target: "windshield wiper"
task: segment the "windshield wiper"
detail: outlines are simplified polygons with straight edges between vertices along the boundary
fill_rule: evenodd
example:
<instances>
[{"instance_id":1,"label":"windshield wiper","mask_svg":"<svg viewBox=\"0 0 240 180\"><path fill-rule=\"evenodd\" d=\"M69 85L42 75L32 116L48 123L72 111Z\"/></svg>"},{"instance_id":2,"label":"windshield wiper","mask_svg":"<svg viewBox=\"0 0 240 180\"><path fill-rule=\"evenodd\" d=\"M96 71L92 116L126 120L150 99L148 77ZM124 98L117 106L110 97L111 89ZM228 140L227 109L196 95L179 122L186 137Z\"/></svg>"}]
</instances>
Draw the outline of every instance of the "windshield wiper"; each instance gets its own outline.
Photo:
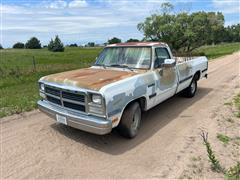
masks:
<instances>
[{"instance_id":1,"label":"windshield wiper","mask_svg":"<svg viewBox=\"0 0 240 180\"><path fill-rule=\"evenodd\" d=\"M110 67L115 67L126 68L132 71L134 70L130 67L126 65L116 64L111 64Z\"/></svg>"}]
</instances>

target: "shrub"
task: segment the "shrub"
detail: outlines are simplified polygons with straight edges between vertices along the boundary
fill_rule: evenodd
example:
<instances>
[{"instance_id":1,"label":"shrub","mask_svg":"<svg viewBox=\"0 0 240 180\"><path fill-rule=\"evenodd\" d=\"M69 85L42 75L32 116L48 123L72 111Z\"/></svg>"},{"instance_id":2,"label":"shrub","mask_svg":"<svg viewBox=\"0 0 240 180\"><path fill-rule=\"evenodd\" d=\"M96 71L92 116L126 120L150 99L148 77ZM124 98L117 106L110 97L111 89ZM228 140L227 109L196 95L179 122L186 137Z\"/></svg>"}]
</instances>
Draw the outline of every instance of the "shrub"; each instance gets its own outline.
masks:
<instances>
[{"instance_id":1,"label":"shrub","mask_svg":"<svg viewBox=\"0 0 240 180\"><path fill-rule=\"evenodd\" d=\"M2 45L0 43L0 49L3 49Z\"/></svg>"},{"instance_id":2,"label":"shrub","mask_svg":"<svg viewBox=\"0 0 240 180\"><path fill-rule=\"evenodd\" d=\"M78 47L78 46L75 42L74 44L70 44L69 47Z\"/></svg>"},{"instance_id":3,"label":"shrub","mask_svg":"<svg viewBox=\"0 0 240 180\"><path fill-rule=\"evenodd\" d=\"M121 43L121 39L115 37L113 38L108 40L108 44L112 44Z\"/></svg>"},{"instance_id":4,"label":"shrub","mask_svg":"<svg viewBox=\"0 0 240 180\"><path fill-rule=\"evenodd\" d=\"M15 49L23 49L24 47L24 43L18 42L14 44L13 47Z\"/></svg>"},{"instance_id":5,"label":"shrub","mask_svg":"<svg viewBox=\"0 0 240 180\"><path fill-rule=\"evenodd\" d=\"M134 39L131 38L125 42L139 42L139 40L138 39Z\"/></svg>"},{"instance_id":6,"label":"shrub","mask_svg":"<svg viewBox=\"0 0 240 180\"><path fill-rule=\"evenodd\" d=\"M55 38L55 40L51 39L51 40L48 45L48 50L54 52L63 52L64 50L64 46L59 37L58 38L58 34Z\"/></svg>"},{"instance_id":7,"label":"shrub","mask_svg":"<svg viewBox=\"0 0 240 180\"><path fill-rule=\"evenodd\" d=\"M95 45L95 43L93 42L88 42L87 47L94 47Z\"/></svg>"},{"instance_id":8,"label":"shrub","mask_svg":"<svg viewBox=\"0 0 240 180\"><path fill-rule=\"evenodd\" d=\"M32 37L30 40L29 39L25 45L25 48L30 49L41 49L41 43L40 42L36 37Z\"/></svg>"}]
</instances>

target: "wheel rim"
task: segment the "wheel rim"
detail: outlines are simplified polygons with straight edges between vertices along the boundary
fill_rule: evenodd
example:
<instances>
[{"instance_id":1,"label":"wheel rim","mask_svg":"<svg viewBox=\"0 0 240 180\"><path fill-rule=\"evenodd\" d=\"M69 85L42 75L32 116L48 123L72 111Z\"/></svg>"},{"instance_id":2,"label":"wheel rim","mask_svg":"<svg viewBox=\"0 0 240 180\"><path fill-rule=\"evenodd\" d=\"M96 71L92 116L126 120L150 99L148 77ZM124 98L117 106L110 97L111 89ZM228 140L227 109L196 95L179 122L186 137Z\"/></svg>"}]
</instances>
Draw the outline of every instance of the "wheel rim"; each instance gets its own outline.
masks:
<instances>
[{"instance_id":1,"label":"wheel rim","mask_svg":"<svg viewBox=\"0 0 240 180\"><path fill-rule=\"evenodd\" d=\"M194 93L196 89L196 84L194 80L191 84L191 93L193 94Z\"/></svg>"},{"instance_id":2,"label":"wheel rim","mask_svg":"<svg viewBox=\"0 0 240 180\"><path fill-rule=\"evenodd\" d=\"M136 112L134 115L132 125L131 125L133 130L136 131L137 130L139 125L140 117L139 113Z\"/></svg>"}]
</instances>

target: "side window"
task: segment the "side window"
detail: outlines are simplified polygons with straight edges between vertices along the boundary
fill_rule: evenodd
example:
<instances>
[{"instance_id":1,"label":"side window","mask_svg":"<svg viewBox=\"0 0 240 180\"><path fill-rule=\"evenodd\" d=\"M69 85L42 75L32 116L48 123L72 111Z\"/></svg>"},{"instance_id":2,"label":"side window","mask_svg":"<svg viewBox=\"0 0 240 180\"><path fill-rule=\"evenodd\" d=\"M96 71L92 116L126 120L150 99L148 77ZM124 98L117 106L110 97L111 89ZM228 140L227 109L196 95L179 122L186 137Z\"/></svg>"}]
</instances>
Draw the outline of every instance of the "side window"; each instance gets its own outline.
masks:
<instances>
[{"instance_id":1,"label":"side window","mask_svg":"<svg viewBox=\"0 0 240 180\"><path fill-rule=\"evenodd\" d=\"M156 48L155 51L156 55L155 64L154 62L154 67L157 68L161 67L161 66L164 62L165 59L170 59L170 56L167 49L165 48Z\"/></svg>"}]
</instances>

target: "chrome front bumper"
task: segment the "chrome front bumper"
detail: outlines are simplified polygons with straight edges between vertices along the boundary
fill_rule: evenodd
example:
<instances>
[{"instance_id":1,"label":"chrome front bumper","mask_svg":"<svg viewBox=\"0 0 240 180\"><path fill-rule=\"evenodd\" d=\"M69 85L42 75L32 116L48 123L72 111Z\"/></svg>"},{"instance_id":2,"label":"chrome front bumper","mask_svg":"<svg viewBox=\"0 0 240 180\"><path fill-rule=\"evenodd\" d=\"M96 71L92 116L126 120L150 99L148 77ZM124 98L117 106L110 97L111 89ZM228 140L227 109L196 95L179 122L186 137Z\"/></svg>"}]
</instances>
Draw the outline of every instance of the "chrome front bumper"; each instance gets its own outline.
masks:
<instances>
[{"instance_id":1,"label":"chrome front bumper","mask_svg":"<svg viewBox=\"0 0 240 180\"><path fill-rule=\"evenodd\" d=\"M62 107L53 104L43 100L39 100L37 104L40 110L56 120L56 114L66 117L67 121L67 125L81 130L96 134L102 135L111 132L112 128L112 123L111 121L104 118L94 116L86 115L79 113L73 112Z\"/></svg>"}]
</instances>

